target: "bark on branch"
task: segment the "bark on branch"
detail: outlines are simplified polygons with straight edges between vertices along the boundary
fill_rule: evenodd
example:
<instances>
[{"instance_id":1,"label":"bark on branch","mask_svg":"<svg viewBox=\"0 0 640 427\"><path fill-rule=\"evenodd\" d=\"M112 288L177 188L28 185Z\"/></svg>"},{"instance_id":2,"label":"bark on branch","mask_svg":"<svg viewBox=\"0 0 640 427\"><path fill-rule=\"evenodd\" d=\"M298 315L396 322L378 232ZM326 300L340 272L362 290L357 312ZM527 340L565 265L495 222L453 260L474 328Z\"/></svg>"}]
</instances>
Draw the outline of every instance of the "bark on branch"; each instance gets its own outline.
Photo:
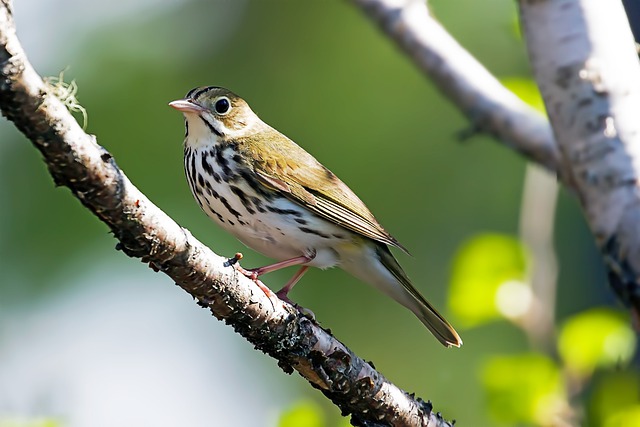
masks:
<instances>
[{"instance_id":1,"label":"bark on branch","mask_svg":"<svg viewBox=\"0 0 640 427\"><path fill-rule=\"evenodd\" d=\"M551 124L519 100L453 39L433 17L422 0L352 0L390 37L461 111L478 130L490 133L499 141L556 174L562 183L578 195L609 272L610 283L621 301L632 308L640 324L640 192L638 188L640 169L640 122L636 117L640 107L640 67L626 16L620 1L602 2L597 0L519 1L522 25L535 75L550 116Z\"/></svg>"},{"instance_id":2,"label":"bark on branch","mask_svg":"<svg viewBox=\"0 0 640 427\"><path fill-rule=\"evenodd\" d=\"M640 106L640 67L633 37L621 1L605 2L590 0L520 1L520 17L535 76L541 91L566 169L584 210L588 222L608 268L611 283L623 302L633 306L637 315L640 311L640 192L638 185L640 170L640 122L637 117Z\"/></svg>"},{"instance_id":3,"label":"bark on branch","mask_svg":"<svg viewBox=\"0 0 640 427\"><path fill-rule=\"evenodd\" d=\"M297 371L338 406L345 415L351 414L352 424L364 426L452 426L432 410L432 405L399 389L315 322L299 314L297 310L275 298L270 298L251 281L236 271L227 260L215 254L153 204L127 178L108 151L97 144L95 137L86 134L29 63L16 36L10 0L0 0L0 110L40 150L56 184L66 186L92 212L107 224L119 242L117 247L128 255L149 263L170 277L202 306L208 309L262 351L276 359L286 373Z\"/></svg>"},{"instance_id":4,"label":"bark on branch","mask_svg":"<svg viewBox=\"0 0 640 427\"><path fill-rule=\"evenodd\" d=\"M411 58L416 66L435 83L437 88L469 119L475 131L486 132L519 153L557 175L563 181L564 174L561 155L549 125L545 118L507 89L481 64L455 40L429 12L426 2L422 0L351 0L359 7Z\"/></svg>"}]
</instances>

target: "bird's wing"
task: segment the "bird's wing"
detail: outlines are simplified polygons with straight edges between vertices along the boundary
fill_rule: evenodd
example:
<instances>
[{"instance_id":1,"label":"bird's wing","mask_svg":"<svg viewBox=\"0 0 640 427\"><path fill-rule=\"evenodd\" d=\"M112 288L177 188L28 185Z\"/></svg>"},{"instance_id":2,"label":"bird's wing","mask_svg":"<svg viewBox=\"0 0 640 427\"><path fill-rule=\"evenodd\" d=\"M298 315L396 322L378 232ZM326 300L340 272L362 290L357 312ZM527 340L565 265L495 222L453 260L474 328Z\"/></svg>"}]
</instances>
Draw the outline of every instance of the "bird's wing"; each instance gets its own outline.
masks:
<instances>
[{"instance_id":1,"label":"bird's wing","mask_svg":"<svg viewBox=\"0 0 640 427\"><path fill-rule=\"evenodd\" d=\"M361 235L383 243L397 247L408 253L406 249L380 225L362 201L339 178L291 140L274 130L274 134L266 136L262 134L260 150L255 150L250 157L254 160L253 168L261 183L280 192L286 197L315 213L322 218L346 228ZM248 144L254 148L257 144Z\"/></svg>"}]
</instances>

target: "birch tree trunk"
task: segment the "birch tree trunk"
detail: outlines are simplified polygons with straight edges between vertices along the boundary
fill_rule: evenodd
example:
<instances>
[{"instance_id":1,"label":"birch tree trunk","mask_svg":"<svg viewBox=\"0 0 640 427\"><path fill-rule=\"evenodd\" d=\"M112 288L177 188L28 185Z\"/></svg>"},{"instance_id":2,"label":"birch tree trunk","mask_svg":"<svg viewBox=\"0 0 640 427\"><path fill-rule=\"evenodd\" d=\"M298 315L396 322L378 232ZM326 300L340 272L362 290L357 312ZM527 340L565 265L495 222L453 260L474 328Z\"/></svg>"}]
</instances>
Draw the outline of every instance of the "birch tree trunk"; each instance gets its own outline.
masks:
<instances>
[{"instance_id":1,"label":"birch tree trunk","mask_svg":"<svg viewBox=\"0 0 640 427\"><path fill-rule=\"evenodd\" d=\"M640 307L640 289L637 284L640 274L640 193L638 189L638 173L640 166L640 68L633 38L621 1L579 0L533 1L520 0L520 16L532 66L545 103L556 140L563 157L563 167L572 183L609 270L612 285L624 302L632 305L637 313Z\"/></svg>"}]
</instances>

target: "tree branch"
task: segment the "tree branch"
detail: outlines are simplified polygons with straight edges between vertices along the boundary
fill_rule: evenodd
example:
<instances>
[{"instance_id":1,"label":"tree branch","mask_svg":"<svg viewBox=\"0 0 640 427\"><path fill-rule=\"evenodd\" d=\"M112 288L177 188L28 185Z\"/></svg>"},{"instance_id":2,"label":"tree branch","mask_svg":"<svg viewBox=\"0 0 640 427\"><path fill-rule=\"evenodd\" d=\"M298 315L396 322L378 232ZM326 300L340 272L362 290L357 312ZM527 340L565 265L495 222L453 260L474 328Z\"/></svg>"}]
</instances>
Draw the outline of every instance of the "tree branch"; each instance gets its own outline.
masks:
<instances>
[{"instance_id":1,"label":"tree branch","mask_svg":"<svg viewBox=\"0 0 640 427\"><path fill-rule=\"evenodd\" d=\"M624 10L618 1L611 10L595 0L565 0L552 2L520 0L521 19L536 77L552 121L553 130L543 118L500 84L491 74L454 40L430 14L423 0L351 0L376 22L382 29L465 115L477 129L489 133L530 160L555 173L566 187L576 190L610 273L610 282L621 300L633 307L640 325L640 194L637 185L640 168L640 144L640 123L633 116L639 109L640 81L638 60Z\"/></svg>"},{"instance_id":2,"label":"tree branch","mask_svg":"<svg viewBox=\"0 0 640 427\"><path fill-rule=\"evenodd\" d=\"M235 270L229 261L215 254L153 204L135 187L118 167L110 154L96 142L95 137L86 134L29 63L16 36L10 0L0 0L0 110L41 152L56 184L66 186L92 212L107 224L119 242L117 247L130 256L139 258L168 275L203 307L208 308L218 319L223 320L259 349L276 359L283 370L289 374L295 369L315 388L319 389L341 409L344 415L351 414L352 424L363 426L452 426L437 413L432 413L432 405L401 390L318 325L272 295L268 297L256 284Z\"/></svg>"},{"instance_id":3,"label":"tree branch","mask_svg":"<svg viewBox=\"0 0 640 427\"><path fill-rule=\"evenodd\" d=\"M559 176L567 185L572 186L565 178L561 155L549 125L545 118L507 89L481 64L462 47L451 36L429 12L425 0L351 0L358 6L412 59L414 63L425 75L433 80L437 87L469 120L476 131L482 131L492 135L514 150Z\"/></svg>"},{"instance_id":4,"label":"tree branch","mask_svg":"<svg viewBox=\"0 0 640 427\"><path fill-rule=\"evenodd\" d=\"M640 313L640 197L638 178L640 171L640 123L637 119L637 113L640 109L640 68L633 38L624 9L619 1L606 3L595 0L562 0L547 2L520 0L520 16L535 76L541 91L557 141L589 224L609 268L611 283L624 303L634 306L636 314Z\"/></svg>"},{"instance_id":5,"label":"tree branch","mask_svg":"<svg viewBox=\"0 0 640 427\"><path fill-rule=\"evenodd\" d=\"M533 296L532 303L522 322L522 327L526 332L532 347L551 355L554 347L555 337L555 320L558 268L554 245L554 226L559 186L555 180L536 165L528 163L525 175L525 180L521 203L519 231L520 238L530 251L531 261L529 280Z\"/></svg>"}]
</instances>

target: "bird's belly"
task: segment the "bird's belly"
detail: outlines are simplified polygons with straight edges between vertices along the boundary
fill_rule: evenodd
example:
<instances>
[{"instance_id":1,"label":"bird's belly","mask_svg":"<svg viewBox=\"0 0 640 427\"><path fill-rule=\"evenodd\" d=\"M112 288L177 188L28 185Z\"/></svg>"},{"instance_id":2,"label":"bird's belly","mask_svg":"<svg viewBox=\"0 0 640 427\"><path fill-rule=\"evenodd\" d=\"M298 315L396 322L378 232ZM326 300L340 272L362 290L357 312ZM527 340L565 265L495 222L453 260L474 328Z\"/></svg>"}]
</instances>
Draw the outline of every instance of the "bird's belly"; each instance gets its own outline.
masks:
<instances>
[{"instance_id":1,"label":"bird's belly","mask_svg":"<svg viewBox=\"0 0 640 427\"><path fill-rule=\"evenodd\" d=\"M329 268L339 264L338 247L352 241L353 233L316 215L283 197L276 196L269 200L261 201L252 189L234 185L217 185L211 192L207 186L204 191L193 191L204 212L223 228L249 247L268 257L278 260L283 260L306 255L314 258L307 265L322 268Z\"/></svg>"}]
</instances>

